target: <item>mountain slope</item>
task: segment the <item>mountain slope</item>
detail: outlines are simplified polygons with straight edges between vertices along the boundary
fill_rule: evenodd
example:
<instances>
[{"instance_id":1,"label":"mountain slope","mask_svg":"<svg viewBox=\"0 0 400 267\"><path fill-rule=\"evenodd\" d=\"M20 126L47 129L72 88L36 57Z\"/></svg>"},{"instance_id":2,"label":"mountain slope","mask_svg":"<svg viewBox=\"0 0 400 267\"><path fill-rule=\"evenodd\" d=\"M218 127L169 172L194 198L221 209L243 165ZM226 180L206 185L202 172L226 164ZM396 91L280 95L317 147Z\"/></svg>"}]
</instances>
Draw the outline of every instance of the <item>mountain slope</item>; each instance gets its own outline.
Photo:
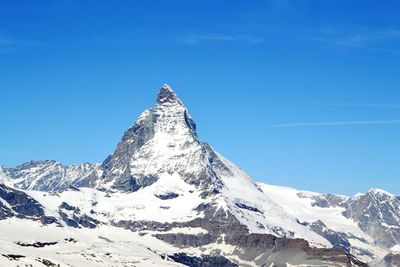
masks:
<instances>
[{"instance_id":1,"label":"mountain slope","mask_svg":"<svg viewBox=\"0 0 400 267\"><path fill-rule=\"evenodd\" d=\"M148 256L152 259L162 256L163 260L195 264L217 263L246 265L285 266L306 264L310 266L365 266L358 258L366 262L378 261L391 251L391 247L399 243L397 232L398 221L396 216L399 206L398 197L383 195L378 197L367 192L366 197L357 196L353 198L331 195L326 195L254 183L248 175L212 148L209 144L201 142L196 131L196 126L187 108L168 85L164 85L158 93L156 105L141 114L134 125L127 130L113 153L101 164L85 164L66 167L55 161L30 162L14 168L0 168L0 180L5 192L12 192L24 199L31 199L41 211L36 217L21 217L14 209L7 194L0 195L4 222L20 218L33 220L36 224L26 224L34 229L39 223L46 227L56 227L84 233L106 229L136 237L127 246L134 250L145 239L147 248L155 252ZM104 244L96 238L86 240L88 247L96 247L95 253L100 253ZM22 201L20 205L29 211L30 207L29 201ZM124 255L114 262L120 265L127 259ZM142 259L138 259L138 264L147 265ZM110 264L108 260L101 258L103 264ZM76 245L67 243L67 247L72 249ZM9 240L19 241L10 236ZM365 218L366 211L369 217Z\"/></svg>"},{"instance_id":2,"label":"mountain slope","mask_svg":"<svg viewBox=\"0 0 400 267\"><path fill-rule=\"evenodd\" d=\"M3 177L7 177L6 179L20 189L48 191L62 191L66 189L71 185L79 185L93 176L98 175L99 168L99 164L93 164L87 163L69 166L64 166L59 162L52 160L46 160L42 161L31 161L18 166L14 168L2 168Z\"/></svg>"},{"instance_id":3,"label":"mountain slope","mask_svg":"<svg viewBox=\"0 0 400 267\"><path fill-rule=\"evenodd\" d=\"M142 113L135 124L129 129L125 133L115 152L103 163L103 174L96 183L96 187L101 189L129 191L138 191L154 184L162 190L168 189L168 184L176 186L178 189L187 188L185 184L194 185L193 189L210 205L217 209L232 212L235 217L249 228L251 232L255 232L273 234L284 237L295 237L306 238L314 243L326 246L330 244L323 238L297 223L296 219L287 215L283 209L262 193L246 174L216 152L210 145L200 142L197 136L196 127L186 107L168 85L164 85L158 93L156 106ZM159 192L164 194L169 193L178 195L178 197L190 194L188 190L179 191L171 189L166 192ZM191 201L193 210L197 205L205 204L199 201ZM258 213L248 209L253 208L260 210Z\"/></svg>"},{"instance_id":4,"label":"mountain slope","mask_svg":"<svg viewBox=\"0 0 400 267\"><path fill-rule=\"evenodd\" d=\"M327 195L284 187L275 186L259 183L260 188L270 197L275 201L280 204L285 211L298 219L300 223L329 240L333 246L342 248L365 261L370 262L383 257L387 254L391 247L379 245L379 237L372 235L362 227L359 220L355 220L348 215L352 211L347 207L361 196L361 194L352 198L332 195ZM375 218L375 214L371 214L364 210L364 216ZM363 208L360 204L358 207Z\"/></svg>"}]
</instances>

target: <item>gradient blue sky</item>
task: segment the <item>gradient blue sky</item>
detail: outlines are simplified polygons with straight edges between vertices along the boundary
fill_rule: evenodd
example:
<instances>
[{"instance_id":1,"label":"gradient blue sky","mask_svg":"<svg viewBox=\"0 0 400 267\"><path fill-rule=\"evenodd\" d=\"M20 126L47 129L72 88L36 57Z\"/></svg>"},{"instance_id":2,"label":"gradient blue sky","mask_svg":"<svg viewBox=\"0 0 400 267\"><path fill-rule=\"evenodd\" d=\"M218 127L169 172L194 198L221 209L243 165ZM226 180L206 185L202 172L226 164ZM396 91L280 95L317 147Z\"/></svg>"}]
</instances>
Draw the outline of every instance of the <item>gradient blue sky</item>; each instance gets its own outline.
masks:
<instances>
[{"instance_id":1,"label":"gradient blue sky","mask_svg":"<svg viewBox=\"0 0 400 267\"><path fill-rule=\"evenodd\" d=\"M155 1L55 0L51 1L1 1L0 6L0 90L1 94L0 117L1 126L0 151L0 165L13 166L32 159L56 159L65 164L84 162L100 162L112 151L124 132L142 111L154 104L157 91L164 82L170 84L188 107L197 123L200 137L247 171L255 180L304 189L350 195L376 186L400 195L400 1L326 0L213 1Z\"/></svg>"}]
</instances>

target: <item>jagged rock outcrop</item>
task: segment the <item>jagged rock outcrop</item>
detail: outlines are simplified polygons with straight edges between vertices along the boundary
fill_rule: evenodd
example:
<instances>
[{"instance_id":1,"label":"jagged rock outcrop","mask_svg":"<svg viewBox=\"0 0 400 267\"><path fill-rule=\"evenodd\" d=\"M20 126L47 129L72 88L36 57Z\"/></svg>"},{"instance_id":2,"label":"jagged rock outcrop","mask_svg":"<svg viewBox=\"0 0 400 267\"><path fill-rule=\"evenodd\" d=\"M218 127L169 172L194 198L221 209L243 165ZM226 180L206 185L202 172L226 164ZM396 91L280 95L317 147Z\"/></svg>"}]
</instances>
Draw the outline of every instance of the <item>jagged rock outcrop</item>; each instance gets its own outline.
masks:
<instances>
[{"instance_id":1,"label":"jagged rock outcrop","mask_svg":"<svg viewBox=\"0 0 400 267\"><path fill-rule=\"evenodd\" d=\"M196 256L189 255L185 253L176 253L172 255L167 256L176 262L180 263L186 266L197 267L216 266L233 267L237 267L238 265L229 260L224 257L220 256L212 256L208 255Z\"/></svg>"},{"instance_id":2,"label":"jagged rock outcrop","mask_svg":"<svg viewBox=\"0 0 400 267\"><path fill-rule=\"evenodd\" d=\"M57 221L54 217L46 215L43 206L36 200L30 196L23 192L9 187L5 185L0 183L0 220L15 217L22 219L30 219L39 221L44 225L48 224L57 223Z\"/></svg>"},{"instance_id":3,"label":"jagged rock outcrop","mask_svg":"<svg viewBox=\"0 0 400 267\"><path fill-rule=\"evenodd\" d=\"M341 205L346 209L343 213L346 217L350 218L357 222L361 229L371 236L379 244L387 248L390 248L399 244L400 240L400 197L393 196L393 195L382 190L373 189L365 194L360 194L352 198Z\"/></svg>"}]
</instances>

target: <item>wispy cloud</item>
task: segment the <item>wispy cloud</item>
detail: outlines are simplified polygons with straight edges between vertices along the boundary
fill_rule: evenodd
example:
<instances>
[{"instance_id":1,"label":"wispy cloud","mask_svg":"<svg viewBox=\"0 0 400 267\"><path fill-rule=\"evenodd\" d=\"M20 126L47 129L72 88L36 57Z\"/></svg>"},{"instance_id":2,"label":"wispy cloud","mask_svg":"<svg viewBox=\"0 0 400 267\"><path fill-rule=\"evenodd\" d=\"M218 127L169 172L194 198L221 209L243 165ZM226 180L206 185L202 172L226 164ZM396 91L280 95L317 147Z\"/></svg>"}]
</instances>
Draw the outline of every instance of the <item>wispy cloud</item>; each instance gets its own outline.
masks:
<instances>
[{"instance_id":1,"label":"wispy cloud","mask_svg":"<svg viewBox=\"0 0 400 267\"><path fill-rule=\"evenodd\" d=\"M185 44L191 45L203 43L208 42L240 42L248 44L258 44L263 42L264 41L260 38L254 37L255 36L241 35L217 34L205 34L201 35L197 34L192 34L188 35L177 38L178 40L179 41Z\"/></svg>"},{"instance_id":2,"label":"wispy cloud","mask_svg":"<svg viewBox=\"0 0 400 267\"><path fill-rule=\"evenodd\" d=\"M295 35L304 40L309 41L313 41L333 46L349 48L359 48L381 52L388 52L398 54L400 54L400 49L397 48L400 43L400 28L386 28L374 29L357 25L353 25L351 26L334 26L317 29L311 29L299 30Z\"/></svg>"},{"instance_id":3,"label":"wispy cloud","mask_svg":"<svg viewBox=\"0 0 400 267\"><path fill-rule=\"evenodd\" d=\"M42 42L37 41L33 40L26 40L18 39L2 36L0 36L0 53L9 53L16 50L18 47L29 46L33 46L44 45L44 43Z\"/></svg>"},{"instance_id":4,"label":"wispy cloud","mask_svg":"<svg viewBox=\"0 0 400 267\"><path fill-rule=\"evenodd\" d=\"M0 45L5 46L17 46L15 45L23 46L38 45L42 45L45 43L41 42L32 40L20 40L11 38L3 37L0 36Z\"/></svg>"},{"instance_id":5,"label":"wispy cloud","mask_svg":"<svg viewBox=\"0 0 400 267\"><path fill-rule=\"evenodd\" d=\"M281 127L299 127L320 126L335 126L356 125L369 125L390 124L400 124L400 120L372 120L368 121L344 121L324 122L306 122L294 123L278 124L272 125L270 126L276 128Z\"/></svg>"},{"instance_id":6,"label":"wispy cloud","mask_svg":"<svg viewBox=\"0 0 400 267\"><path fill-rule=\"evenodd\" d=\"M390 104L370 103L354 103L348 102L350 103L306 103L309 105L327 106L346 107L351 107L370 108L374 108L393 109L400 109L400 104Z\"/></svg>"},{"instance_id":7,"label":"wispy cloud","mask_svg":"<svg viewBox=\"0 0 400 267\"><path fill-rule=\"evenodd\" d=\"M162 36L153 36L149 37L143 29L136 29L136 30L114 36L110 36L106 37L102 36L96 36L90 40L96 43L109 43L119 45L123 45L128 46L142 44L157 44L168 43L173 42L174 43L178 42L187 45L197 45L199 44L225 42L249 44L250 45L263 43L264 39L259 38L252 35L228 34L188 34L178 35L174 37Z\"/></svg>"}]
</instances>

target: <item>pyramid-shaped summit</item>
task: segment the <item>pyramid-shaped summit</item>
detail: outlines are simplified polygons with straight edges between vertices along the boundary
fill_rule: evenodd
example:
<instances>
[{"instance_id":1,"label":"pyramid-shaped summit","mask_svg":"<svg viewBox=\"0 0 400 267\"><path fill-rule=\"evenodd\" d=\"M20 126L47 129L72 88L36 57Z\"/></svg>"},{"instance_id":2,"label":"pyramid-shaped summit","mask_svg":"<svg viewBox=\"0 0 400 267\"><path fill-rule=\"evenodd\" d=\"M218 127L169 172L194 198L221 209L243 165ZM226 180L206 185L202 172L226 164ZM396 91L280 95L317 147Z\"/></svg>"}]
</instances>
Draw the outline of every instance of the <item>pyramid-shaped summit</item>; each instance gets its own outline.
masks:
<instances>
[{"instance_id":1,"label":"pyramid-shaped summit","mask_svg":"<svg viewBox=\"0 0 400 267\"><path fill-rule=\"evenodd\" d=\"M208 165L207 160L210 148L198 140L195 124L189 112L177 95L168 85L164 84L158 92L156 106L144 111L138 118L134 125L126 131L114 152L102 163L103 173L95 182L89 182L93 186L107 190L136 191L141 188L151 185L164 173L179 173L183 180L198 180L199 184L203 183L196 176L202 175L204 180L206 171L199 168Z\"/></svg>"}]
</instances>

